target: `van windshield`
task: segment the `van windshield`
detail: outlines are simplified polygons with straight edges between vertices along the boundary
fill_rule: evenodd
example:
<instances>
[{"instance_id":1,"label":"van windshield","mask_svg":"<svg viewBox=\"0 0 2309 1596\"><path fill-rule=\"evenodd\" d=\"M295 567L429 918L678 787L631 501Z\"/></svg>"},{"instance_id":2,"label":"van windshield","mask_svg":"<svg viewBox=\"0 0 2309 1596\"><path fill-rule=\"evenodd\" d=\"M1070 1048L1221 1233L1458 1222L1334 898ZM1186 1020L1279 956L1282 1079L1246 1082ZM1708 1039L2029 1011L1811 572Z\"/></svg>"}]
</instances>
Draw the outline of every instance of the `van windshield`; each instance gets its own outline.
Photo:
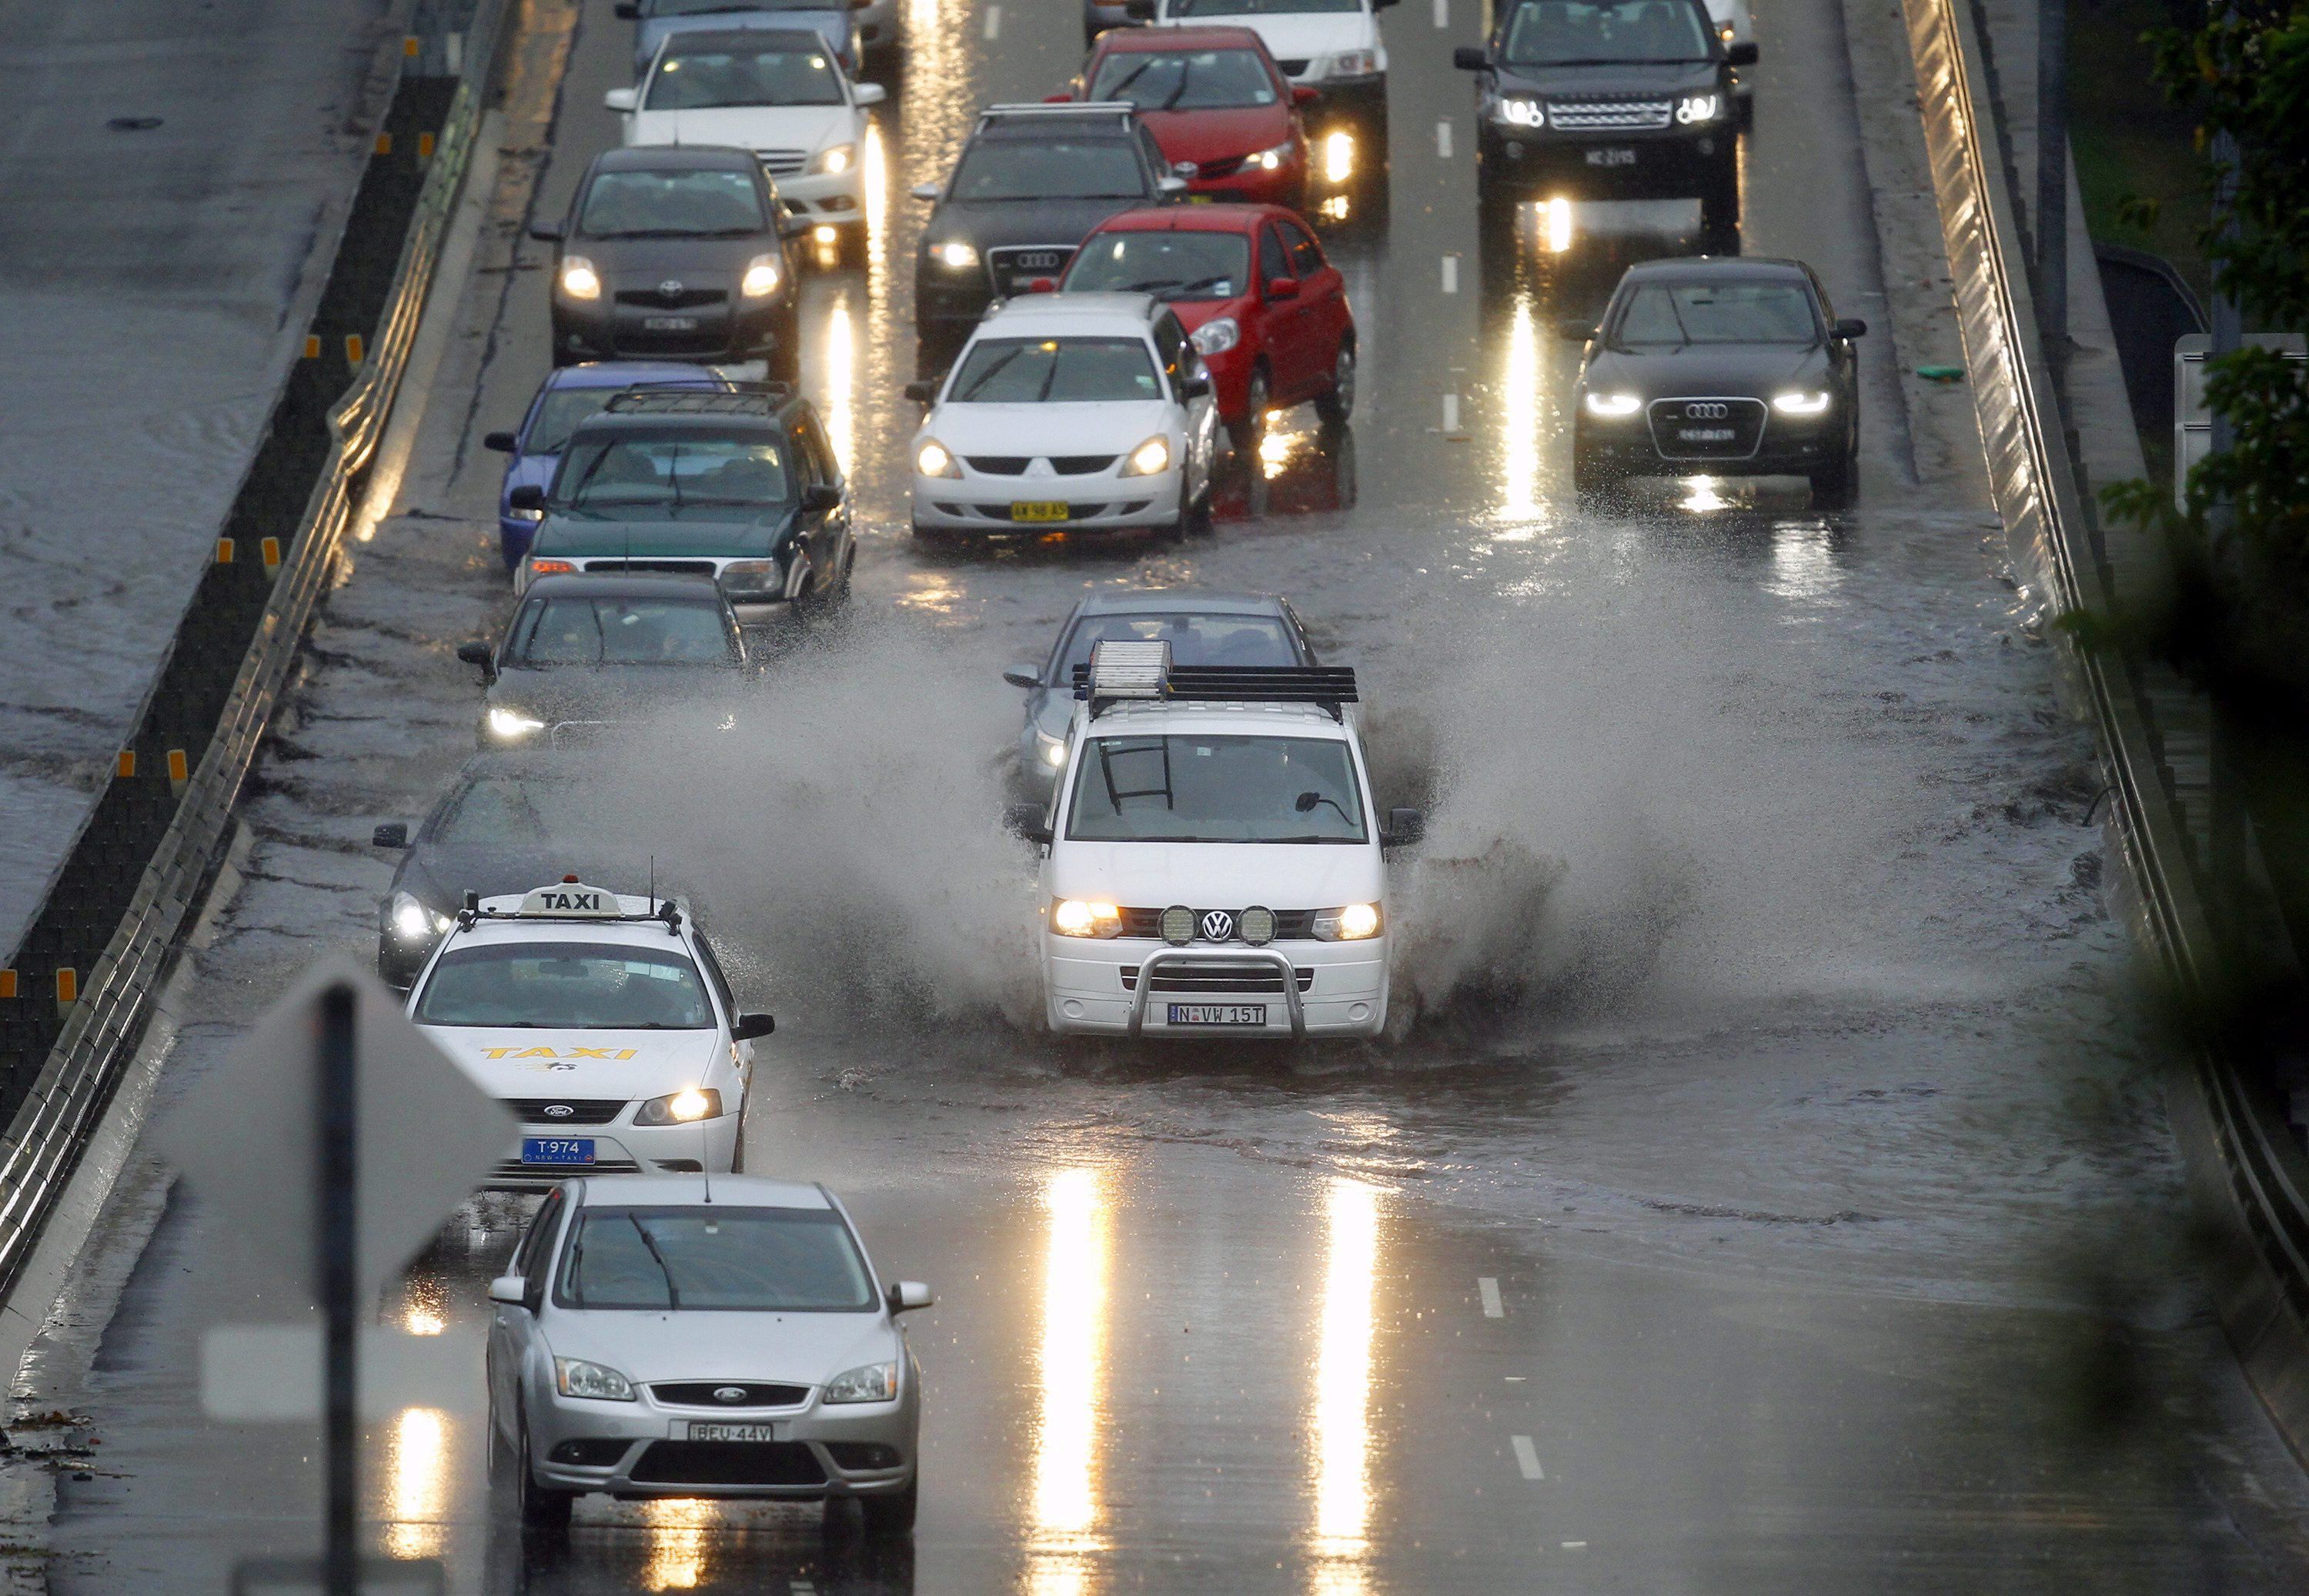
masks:
<instances>
[{"instance_id":1,"label":"van windshield","mask_svg":"<svg viewBox=\"0 0 2309 1596\"><path fill-rule=\"evenodd\" d=\"M1071 840L1105 841L1362 843L1367 841L1366 817L1347 744L1332 738L1232 735L1110 736L1089 738L1077 763L1066 835Z\"/></svg>"}]
</instances>

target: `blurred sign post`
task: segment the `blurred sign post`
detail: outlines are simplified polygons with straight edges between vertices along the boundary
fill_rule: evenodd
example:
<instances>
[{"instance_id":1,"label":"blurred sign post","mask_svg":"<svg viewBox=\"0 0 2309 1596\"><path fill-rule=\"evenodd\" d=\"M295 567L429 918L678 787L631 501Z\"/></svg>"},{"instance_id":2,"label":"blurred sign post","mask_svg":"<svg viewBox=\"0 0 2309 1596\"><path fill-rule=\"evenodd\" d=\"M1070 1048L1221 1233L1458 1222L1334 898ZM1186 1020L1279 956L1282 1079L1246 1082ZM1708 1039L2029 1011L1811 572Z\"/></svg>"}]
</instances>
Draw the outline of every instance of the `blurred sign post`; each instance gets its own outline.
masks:
<instances>
[{"instance_id":1,"label":"blurred sign post","mask_svg":"<svg viewBox=\"0 0 2309 1596\"><path fill-rule=\"evenodd\" d=\"M402 1014L398 998L367 971L338 960L316 967L262 1018L232 1057L194 1085L161 1132L162 1151L245 1245L254 1264L321 1310L318 1359L302 1388L282 1380L298 1364L280 1357L284 1338L311 1343L303 1326L219 1326L203 1341L203 1404L217 1418L258 1421L318 1411L326 1460L324 1557L306 1589L345 1596L377 1583L359 1566L357 1468L360 1402L359 1371L365 1319L377 1295L489 1170L516 1129L514 1121Z\"/></svg>"}]
</instances>

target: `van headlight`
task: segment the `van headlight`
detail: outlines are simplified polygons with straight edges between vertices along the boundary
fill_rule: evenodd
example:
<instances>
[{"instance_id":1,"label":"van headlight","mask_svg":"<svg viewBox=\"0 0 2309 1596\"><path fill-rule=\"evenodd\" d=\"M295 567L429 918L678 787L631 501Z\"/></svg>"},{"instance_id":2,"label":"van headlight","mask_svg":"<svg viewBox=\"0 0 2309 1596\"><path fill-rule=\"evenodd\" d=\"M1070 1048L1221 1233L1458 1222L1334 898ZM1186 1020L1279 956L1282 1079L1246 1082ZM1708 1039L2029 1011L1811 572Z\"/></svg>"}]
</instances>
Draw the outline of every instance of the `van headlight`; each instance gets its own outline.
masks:
<instances>
[{"instance_id":1,"label":"van headlight","mask_svg":"<svg viewBox=\"0 0 2309 1596\"><path fill-rule=\"evenodd\" d=\"M1640 407L1639 395L1623 393L1604 393L1590 392L1586 397L1585 407L1592 417L1607 419L1621 419L1634 415Z\"/></svg>"},{"instance_id":2,"label":"van headlight","mask_svg":"<svg viewBox=\"0 0 2309 1596\"><path fill-rule=\"evenodd\" d=\"M1312 924L1312 935L1320 941L1344 941L1369 939L1379 935L1383 927L1383 916L1379 904L1365 902L1318 910Z\"/></svg>"},{"instance_id":3,"label":"van headlight","mask_svg":"<svg viewBox=\"0 0 2309 1596\"><path fill-rule=\"evenodd\" d=\"M611 1367L585 1360L558 1357L555 1359L556 1385L561 1395L585 1399L629 1402L636 1400L633 1386L627 1377Z\"/></svg>"},{"instance_id":4,"label":"van headlight","mask_svg":"<svg viewBox=\"0 0 2309 1596\"><path fill-rule=\"evenodd\" d=\"M843 1372L826 1383L820 1399L826 1404L837 1404L894 1401L898 1394L898 1365L892 1361L860 1366Z\"/></svg>"},{"instance_id":5,"label":"van headlight","mask_svg":"<svg viewBox=\"0 0 2309 1596\"><path fill-rule=\"evenodd\" d=\"M446 934L453 923L449 918L430 909L412 894L403 891L397 891L391 897L387 918L391 934L398 941L407 944L427 942Z\"/></svg>"},{"instance_id":6,"label":"van headlight","mask_svg":"<svg viewBox=\"0 0 2309 1596\"><path fill-rule=\"evenodd\" d=\"M1777 394L1772 402L1775 410L1786 414L1797 416L1817 416L1826 411L1831 403L1831 394L1826 391L1811 392L1789 391Z\"/></svg>"},{"instance_id":7,"label":"van headlight","mask_svg":"<svg viewBox=\"0 0 2309 1596\"><path fill-rule=\"evenodd\" d=\"M755 256L748 263L740 280L740 294L745 298L761 298L775 293L783 280L782 265L776 254L766 253Z\"/></svg>"},{"instance_id":8,"label":"van headlight","mask_svg":"<svg viewBox=\"0 0 2309 1596\"><path fill-rule=\"evenodd\" d=\"M1722 98L1719 93L1711 93L1681 96L1675 109L1675 119L1679 125L1700 125L1715 121L1721 113Z\"/></svg>"},{"instance_id":9,"label":"van headlight","mask_svg":"<svg viewBox=\"0 0 2309 1596\"><path fill-rule=\"evenodd\" d=\"M692 1123L720 1117L722 1112L721 1094L718 1090L691 1087L643 1102L636 1113L636 1126L663 1126Z\"/></svg>"},{"instance_id":10,"label":"van headlight","mask_svg":"<svg viewBox=\"0 0 2309 1596\"><path fill-rule=\"evenodd\" d=\"M488 728L492 737L506 741L515 741L528 737L543 728L544 722L540 719L527 715L515 709L501 705L489 708L486 718Z\"/></svg>"},{"instance_id":11,"label":"van headlight","mask_svg":"<svg viewBox=\"0 0 2309 1596\"><path fill-rule=\"evenodd\" d=\"M1167 471L1172 462L1172 449L1168 437L1159 435L1144 442L1129 453L1117 475L1126 478L1154 476Z\"/></svg>"},{"instance_id":12,"label":"van headlight","mask_svg":"<svg viewBox=\"0 0 2309 1596\"><path fill-rule=\"evenodd\" d=\"M1053 901L1050 921L1052 930L1059 935L1078 937L1111 938L1119 935L1122 927L1119 907L1110 902L1058 899Z\"/></svg>"}]
</instances>

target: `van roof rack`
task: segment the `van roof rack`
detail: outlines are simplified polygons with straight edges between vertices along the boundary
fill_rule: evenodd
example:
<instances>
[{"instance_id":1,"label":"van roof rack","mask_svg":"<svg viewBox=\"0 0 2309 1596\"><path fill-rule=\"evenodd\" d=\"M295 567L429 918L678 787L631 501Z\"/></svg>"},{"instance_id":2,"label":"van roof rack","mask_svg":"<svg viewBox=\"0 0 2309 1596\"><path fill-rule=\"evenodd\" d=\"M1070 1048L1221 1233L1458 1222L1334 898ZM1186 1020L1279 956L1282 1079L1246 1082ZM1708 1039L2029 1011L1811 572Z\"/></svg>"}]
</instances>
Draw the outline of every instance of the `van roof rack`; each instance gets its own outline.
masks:
<instances>
[{"instance_id":1,"label":"van roof rack","mask_svg":"<svg viewBox=\"0 0 2309 1596\"><path fill-rule=\"evenodd\" d=\"M1093 718L1116 703L1146 701L1317 704L1341 719L1341 705L1360 702L1353 667L1173 666L1168 640L1109 640L1094 644L1090 661L1073 667L1074 697L1088 703Z\"/></svg>"}]
</instances>

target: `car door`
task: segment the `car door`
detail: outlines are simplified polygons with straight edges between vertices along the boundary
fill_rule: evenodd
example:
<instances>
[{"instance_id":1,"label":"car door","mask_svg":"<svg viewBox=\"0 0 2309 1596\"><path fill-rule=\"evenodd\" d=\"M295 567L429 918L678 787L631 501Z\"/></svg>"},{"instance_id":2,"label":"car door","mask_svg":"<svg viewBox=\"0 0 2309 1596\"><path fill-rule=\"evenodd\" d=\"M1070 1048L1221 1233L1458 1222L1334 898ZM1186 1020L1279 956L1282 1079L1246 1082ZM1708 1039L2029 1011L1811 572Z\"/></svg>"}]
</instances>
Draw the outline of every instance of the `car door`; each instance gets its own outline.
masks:
<instances>
[{"instance_id":1,"label":"car door","mask_svg":"<svg viewBox=\"0 0 2309 1596\"><path fill-rule=\"evenodd\" d=\"M1257 251L1258 278L1258 295L1261 308L1260 344L1269 369L1270 391L1276 401L1282 401L1295 380L1293 340L1297 336L1301 307L1295 297L1276 298L1272 289L1277 280L1295 281L1286 246L1276 223L1270 220L1259 229Z\"/></svg>"},{"instance_id":2,"label":"car door","mask_svg":"<svg viewBox=\"0 0 2309 1596\"><path fill-rule=\"evenodd\" d=\"M734 1031L739 1011L732 989L716 955L705 936L698 936L695 943L699 962L721 1008L724 1023ZM749 1084L754 1049L751 1040L732 1042L732 1052L739 1072Z\"/></svg>"},{"instance_id":3,"label":"car door","mask_svg":"<svg viewBox=\"0 0 2309 1596\"><path fill-rule=\"evenodd\" d=\"M1152 333L1174 398L1183 412L1183 427L1189 454L1184 485L1190 495L1207 484L1211 462L1212 399L1208 392L1189 399L1183 392L1184 384L1197 378L1207 379L1198 353L1175 315L1165 309L1155 320Z\"/></svg>"},{"instance_id":4,"label":"car door","mask_svg":"<svg viewBox=\"0 0 2309 1596\"><path fill-rule=\"evenodd\" d=\"M837 585L852 548L852 502L840 461L824 430L821 419L814 409L804 409L800 416L801 442L820 480L843 495L840 504L827 513L813 541L824 548L819 565Z\"/></svg>"},{"instance_id":5,"label":"car door","mask_svg":"<svg viewBox=\"0 0 2309 1596\"><path fill-rule=\"evenodd\" d=\"M551 1242L566 1204L563 1190L558 1188L549 1193L509 1262L506 1272L524 1278L526 1305L496 1304L485 1354L486 1376L492 1421L509 1432L520 1402L519 1382L525 1355L535 1332L535 1316L541 1300Z\"/></svg>"},{"instance_id":6,"label":"car door","mask_svg":"<svg viewBox=\"0 0 2309 1596\"><path fill-rule=\"evenodd\" d=\"M1286 393L1293 401L1310 397L1327 388L1339 339L1346 322L1343 277L1328 262L1310 232L1293 220L1276 223L1301 287L1293 326L1293 357L1297 366L1296 379Z\"/></svg>"}]
</instances>

